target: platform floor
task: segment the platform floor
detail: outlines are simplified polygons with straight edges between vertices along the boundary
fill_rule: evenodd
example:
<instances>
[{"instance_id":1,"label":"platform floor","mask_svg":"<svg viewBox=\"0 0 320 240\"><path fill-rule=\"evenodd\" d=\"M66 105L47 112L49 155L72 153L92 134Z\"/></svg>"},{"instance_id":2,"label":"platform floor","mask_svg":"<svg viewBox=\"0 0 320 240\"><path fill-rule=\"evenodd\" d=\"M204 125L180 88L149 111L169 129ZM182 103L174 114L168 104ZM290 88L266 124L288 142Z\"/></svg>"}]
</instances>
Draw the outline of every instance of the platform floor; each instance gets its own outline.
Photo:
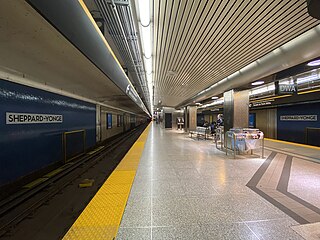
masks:
<instances>
[{"instance_id":1,"label":"platform floor","mask_svg":"<svg viewBox=\"0 0 320 240\"><path fill-rule=\"evenodd\" d=\"M253 156L241 156L236 159L216 149L212 141L191 139L187 134L177 130L166 130L154 123L150 129L132 187L116 239L231 239L304 239L297 232L303 232L303 226L312 226L320 221L320 164L316 162L320 155L320 150L316 148L308 148L300 147L297 153L295 146L266 141L266 146L270 148L265 151L266 159L261 159L258 152ZM316 229L312 234L320 234Z\"/></svg>"}]
</instances>

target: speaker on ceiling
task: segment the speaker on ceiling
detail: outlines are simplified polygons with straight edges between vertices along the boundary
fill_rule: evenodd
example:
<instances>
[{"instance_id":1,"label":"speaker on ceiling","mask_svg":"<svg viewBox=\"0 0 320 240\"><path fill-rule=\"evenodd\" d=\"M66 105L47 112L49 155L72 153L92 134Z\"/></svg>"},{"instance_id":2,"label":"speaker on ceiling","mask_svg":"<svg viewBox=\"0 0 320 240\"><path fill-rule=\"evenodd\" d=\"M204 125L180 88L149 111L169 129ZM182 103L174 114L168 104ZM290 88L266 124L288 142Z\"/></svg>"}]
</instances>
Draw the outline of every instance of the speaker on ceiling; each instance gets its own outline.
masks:
<instances>
[{"instance_id":1,"label":"speaker on ceiling","mask_svg":"<svg viewBox=\"0 0 320 240\"><path fill-rule=\"evenodd\" d=\"M320 20L320 0L307 0L308 10L309 15L315 18Z\"/></svg>"}]
</instances>

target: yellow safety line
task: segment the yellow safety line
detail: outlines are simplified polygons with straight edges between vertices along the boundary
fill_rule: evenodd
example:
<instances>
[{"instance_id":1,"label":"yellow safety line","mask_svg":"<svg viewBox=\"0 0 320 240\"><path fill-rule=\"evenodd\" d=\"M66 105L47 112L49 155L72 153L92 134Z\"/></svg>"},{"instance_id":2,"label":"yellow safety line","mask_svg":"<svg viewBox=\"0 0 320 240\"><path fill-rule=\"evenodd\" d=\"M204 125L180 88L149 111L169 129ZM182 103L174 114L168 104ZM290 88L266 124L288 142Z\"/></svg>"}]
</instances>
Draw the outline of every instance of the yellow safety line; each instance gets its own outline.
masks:
<instances>
[{"instance_id":1,"label":"yellow safety line","mask_svg":"<svg viewBox=\"0 0 320 240\"><path fill-rule=\"evenodd\" d=\"M264 138L269 141L283 143L296 146L304 147L313 149L320 150L320 147L314 146L303 144L290 142L281 140L277 140L268 138Z\"/></svg>"},{"instance_id":2,"label":"yellow safety line","mask_svg":"<svg viewBox=\"0 0 320 240\"><path fill-rule=\"evenodd\" d=\"M108 240L108 239L112 240L116 237L126 205L138 166L151 125L148 126L133 145L119 164L99 190L63 238L63 240L95 240L99 239Z\"/></svg>"}]
</instances>

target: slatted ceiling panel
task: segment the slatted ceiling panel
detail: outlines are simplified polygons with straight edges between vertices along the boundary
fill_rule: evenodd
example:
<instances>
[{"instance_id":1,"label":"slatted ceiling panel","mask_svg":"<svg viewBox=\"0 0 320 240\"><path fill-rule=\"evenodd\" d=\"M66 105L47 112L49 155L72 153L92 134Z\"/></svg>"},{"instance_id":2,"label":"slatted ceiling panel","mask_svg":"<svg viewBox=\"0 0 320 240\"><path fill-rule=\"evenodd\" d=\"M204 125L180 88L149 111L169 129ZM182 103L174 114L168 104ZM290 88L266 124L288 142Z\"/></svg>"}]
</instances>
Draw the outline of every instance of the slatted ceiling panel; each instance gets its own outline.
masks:
<instances>
[{"instance_id":1,"label":"slatted ceiling panel","mask_svg":"<svg viewBox=\"0 0 320 240\"><path fill-rule=\"evenodd\" d=\"M199 38L198 32L199 33L201 33L201 29L204 25L205 20L207 19L206 17L211 12L207 12L210 10L210 6L208 6L207 2L203 1L197 6L197 10L190 22L191 22L190 26L188 26L188 33L185 38L183 43L184 45L180 48L179 55L176 56L179 61L175 61L174 64L174 69L179 72L182 67L183 62L181 62L181 58L185 60L185 62L192 60L187 57L190 56L189 53L192 49L191 45L195 42L197 42ZM176 78L176 80L179 84L181 87L183 82L185 82L185 79L180 77L180 78ZM179 79L183 80L179 82ZM192 78L192 74L191 72L191 76ZM198 20L193 20L196 19Z\"/></svg>"},{"instance_id":2,"label":"slatted ceiling panel","mask_svg":"<svg viewBox=\"0 0 320 240\"><path fill-rule=\"evenodd\" d=\"M160 75L167 79L162 79L164 84L167 80L168 81L170 85L175 85L177 84L171 80L175 78L171 76L167 76L167 71L170 70L176 70L167 66L171 66L173 58L173 53L176 53L175 49L181 44L183 30L182 32L181 28L185 27L183 23L187 21L187 16L186 12L187 6L188 4L192 4L192 1L186 2L188 1L172 1L176 3L173 8L173 12L174 12L178 13L173 15L175 15L175 19L172 24L173 32L171 40L169 43L169 49L167 57L163 59L165 59L165 64L160 74Z\"/></svg>"},{"instance_id":3,"label":"slatted ceiling panel","mask_svg":"<svg viewBox=\"0 0 320 240\"><path fill-rule=\"evenodd\" d=\"M165 40L164 48L164 52L163 56L168 56L172 50L172 41L173 43L172 37L176 35L175 28L175 24L171 24L172 21L174 23L177 19L177 14L173 14L174 10L178 12L179 8L178 9L179 3L178 1L168 1L169 6L168 4L167 12L171 11L170 12L170 15L168 19L168 21L169 27L168 25L169 30ZM159 69L163 69L167 68L165 66L168 59L168 57L164 58L162 58L160 63L161 68ZM164 74L163 70L160 74L163 75L165 75Z\"/></svg>"},{"instance_id":4,"label":"slatted ceiling panel","mask_svg":"<svg viewBox=\"0 0 320 240\"><path fill-rule=\"evenodd\" d=\"M221 8L225 7L225 8L230 16L231 12L231 11L229 12L228 10L235 5L231 6L231 4L228 5L224 6L220 5ZM188 50L189 52L191 48L193 50L196 49L200 49L195 47L196 46L191 46ZM213 23L217 25L218 26L223 24L219 24L221 23L217 21L216 22L210 21ZM208 34L202 34L201 37L203 39L203 36L208 36ZM205 25L206 27L205 29L207 32L208 28L208 25ZM192 78L193 77L198 77L202 75L194 76L193 74ZM219 6L215 6L215 9L219 9L217 7ZM198 42L201 42L202 41L202 44L203 42L203 40L202 40L200 41L198 41ZM211 11L211 13L214 13L214 11ZM183 63L187 63L185 60ZM202 26L203 24L204 26L203 22L202 21ZM219 32L218 30L215 32ZM196 40L196 42L193 43L197 43L197 42ZM212 26L211 29L213 29ZM211 7L213 6L212 4ZM208 19L205 20L207 20L208 22ZM198 32L200 31L195 31ZM209 21L210 19L211 20L210 18Z\"/></svg>"},{"instance_id":5,"label":"slatted ceiling panel","mask_svg":"<svg viewBox=\"0 0 320 240\"><path fill-rule=\"evenodd\" d=\"M159 54L160 54L159 64L159 68L161 69L163 68L162 65L165 54L166 48L167 50L168 33L170 34L170 19L172 15L171 9L172 9L171 5L171 1L166 1L165 7L163 10L165 14L165 15L163 23L163 27L164 29L168 29L169 31L163 32L162 31L161 39L161 43L160 50Z\"/></svg>"},{"instance_id":6,"label":"slatted ceiling panel","mask_svg":"<svg viewBox=\"0 0 320 240\"><path fill-rule=\"evenodd\" d=\"M157 68L156 65L159 61L160 56L159 53L161 32L163 32L160 19L160 14L161 8L160 1L153 1L154 13L153 12L154 20L154 38L153 36L154 42L154 46L153 50L154 56L154 67L153 65L154 73L154 79L157 78L159 78L159 72L154 70ZM156 97L157 94L158 96L158 94L157 90L161 88L155 87L154 92Z\"/></svg>"},{"instance_id":7,"label":"slatted ceiling panel","mask_svg":"<svg viewBox=\"0 0 320 240\"><path fill-rule=\"evenodd\" d=\"M255 51L260 49L265 45L267 44L266 38L262 38L257 34L256 33L255 37L261 39L260 42L263 44L259 45L261 44L255 44L259 47L254 49ZM253 53L252 49L250 49L250 45L249 47L247 47L241 52L244 52L246 55L239 56L241 57L245 59L247 59L245 58L250 56L247 56ZM289 25L290 29L294 29L291 27L295 26L295 23L292 23L290 24L294 26L290 26ZM254 37L252 38L248 38L246 39L251 41L255 38ZM239 44L238 46L244 46L240 44ZM276 40L279 40L279 36ZM228 46L228 42L227 44L224 46ZM266 36L272 36L270 35L266 34L268 35ZM238 50L240 49L235 49ZM303 27L302 29L304 29Z\"/></svg>"},{"instance_id":8,"label":"slatted ceiling panel","mask_svg":"<svg viewBox=\"0 0 320 240\"><path fill-rule=\"evenodd\" d=\"M247 47L247 48L243 50L245 51L241 51L245 53L245 55L239 56L244 59L251 56L247 56L251 54L252 55L253 50L249 48L251 47ZM265 46L268 42L267 43L267 39L263 38L265 39L261 39L260 42L262 43L261 45L259 44L255 44L259 47L254 49L255 51L260 49L264 46L262 45L263 43ZM294 29L295 23L291 23L291 26L289 26L289 29ZM280 40L278 36L276 39L271 38L274 40ZM302 30L306 29L303 26ZM286 32L283 34L287 34ZM270 36L272 35L268 35L266 36ZM283 37L282 35L281 40ZM258 36L257 34L256 36Z\"/></svg>"},{"instance_id":9,"label":"slatted ceiling panel","mask_svg":"<svg viewBox=\"0 0 320 240\"><path fill-rule=\"evenodd\" d=\"M173 66L172 68L172 62L175 62L175 58L177 58L177 56L181 51L181 47L184 46L185 42L186 36L188 33L186 30L192 21L191 19L190 21L190 16L192 15L191 11L186 11L186 10L194 8L190 6L195 6L193 1L191 1L186 4L181 4L180 7L181 10L177 10L181 13L178 15L177 24L174 25L174 26L176 33L176 34L173 39L174 39L174 43L172 47L173 50L171 51L169 57L165 58L166 64L164 68L162 70L162 74L166 77L163 80L164 83L169 82L169 85L175 85L177 89L180 85L181 88L181 83L177 82L174 77L170 76L165 76L167 75L167 71L172 70L177 70L177 67ZM166 89L164 90L165 94L172 94L168 91L171 89ZM181 22L181 17L182 19L184 18L186 20L182 21ZM177 33L179 37L175 37L177 36ZM190 7L188 5L189 3Z\"/></svg>"},{"instance_id":10,"label":"slatted ceiling panel","mask_svg":"<svg viewBox=\"0 0 320 240\"><path fill-rule=\"evenodd\" d=\"M200 49L195 46L195 43L197 43L201 42L201 38L204 36L209 36L206 34L207 35L202 34L201 33L200 31L196 30L195 32L201 34L199 40L199 36L193 41L193 45L189 47L187 54L191 56L187 60L182 62L179 70L182 69L193 60L192 58L196 55L192 54L190 54L190 50L194 51L196 49ZM223 39L219 36L222 36L222 29L221 29L223 25L226 25L225 28L228 28L228 22L226 17L222 18L219 19L222 19L222 22L216 21L213 23L215 24L217 28L215 30L216 35L216 39ZM205 77L204 73L201 69L206 67L201 65L197 72L192 67L190 73L192 79L201 78L199 79L204 79ZM230 4L224 5L225 6L220 5L220 10L221 10L219 14L221 16L224 12L228 14L230 16L232 16L233 11L232 6L233 7L235 3ZM186 57L184 56L183 55L182 59ZM213 29L215 28L210 28ZM202 42L203 44L203 39Z\"/></svg>"},{"instance_id":11,"label":"slatted ceiling panel","mask_svg":"<svg viewBox=\"0 0 320 240\"><path fill-rule=\"evenodd\" d=\"M174 45L175 41L177 38L177 29L178 29L176 25L177 21L178 18L179 20L179 14L180 14L184 11L179 11L181 4L181 2L179 1L172 1L171 12L178 12L178 14L172 14L169 22L171 23L172 22L174 24L170 24L169 27L168 35L166 40L167 40L164 56L169 56L167 57L162 59L162 63L161 63L163 67L161 67L162 70L161 75L165 76L166 74L163 69L167 69L168 62ZM177 22L181 23L181 21L179 21Z\"/></svg>"},{"instance_id":12,"label":"slatted ceiling panel","mask_svg":"<svg viewBox=\"0 0 320 240\"><path fill-rule=\"evenodd\" d=\"M154 39L155 53L154 64L155 104L161 99L164 105L175 106L196 94L207 87L229 75L287 42L319 24L319 21L308 16L305 0L288 0L276 1L270 0L258 1L237 0L229 1L190 1L176 0L158 1L154 0ZM170 70L178 71L176 76L167 76Z\"/></svg>"}]
</instances>

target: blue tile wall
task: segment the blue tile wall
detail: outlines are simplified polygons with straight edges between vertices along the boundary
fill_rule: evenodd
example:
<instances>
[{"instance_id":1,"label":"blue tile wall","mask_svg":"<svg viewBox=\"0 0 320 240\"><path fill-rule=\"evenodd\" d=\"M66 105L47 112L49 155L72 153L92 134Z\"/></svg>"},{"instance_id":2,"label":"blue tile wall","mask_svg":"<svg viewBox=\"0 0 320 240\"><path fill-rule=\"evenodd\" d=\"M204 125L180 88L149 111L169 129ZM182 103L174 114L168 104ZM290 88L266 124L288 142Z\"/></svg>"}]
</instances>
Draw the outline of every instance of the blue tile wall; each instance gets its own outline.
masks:
<instances>
[{"instance_id":1,"label":"blue tile wall","mask_svg":"<svg viewBox=\"0 0 320 240\"><path fill-rule=\"evenodd\" d=\"M63 160L62 136L63 132L82 129L86 129L86 147L91 147L95 145L96 137L95 123L96 121L96 110L95 105L71 98L10 82L0 79L0 178L0 185L6 184L54 163ZM53 123L6 125L6 112L23 113L52 114L63 115L63 123Z\"/></svg>"},{"instance_id":2,"label":"blue tile wall","mask_svg":"<svg viewBox=\"0 0 320 240\"><path fill-rule=\"evenodd\" d=\"M278 107L277 112L277 139L282 140L289 141L299 143L305 143L305 128L308 127L320 128L320 103L311 103L309 104L305 104L290 106L282 107ZM286 115L317 115L317 121L280 121L280 117Z\"/></svg>"}]
</instances>

